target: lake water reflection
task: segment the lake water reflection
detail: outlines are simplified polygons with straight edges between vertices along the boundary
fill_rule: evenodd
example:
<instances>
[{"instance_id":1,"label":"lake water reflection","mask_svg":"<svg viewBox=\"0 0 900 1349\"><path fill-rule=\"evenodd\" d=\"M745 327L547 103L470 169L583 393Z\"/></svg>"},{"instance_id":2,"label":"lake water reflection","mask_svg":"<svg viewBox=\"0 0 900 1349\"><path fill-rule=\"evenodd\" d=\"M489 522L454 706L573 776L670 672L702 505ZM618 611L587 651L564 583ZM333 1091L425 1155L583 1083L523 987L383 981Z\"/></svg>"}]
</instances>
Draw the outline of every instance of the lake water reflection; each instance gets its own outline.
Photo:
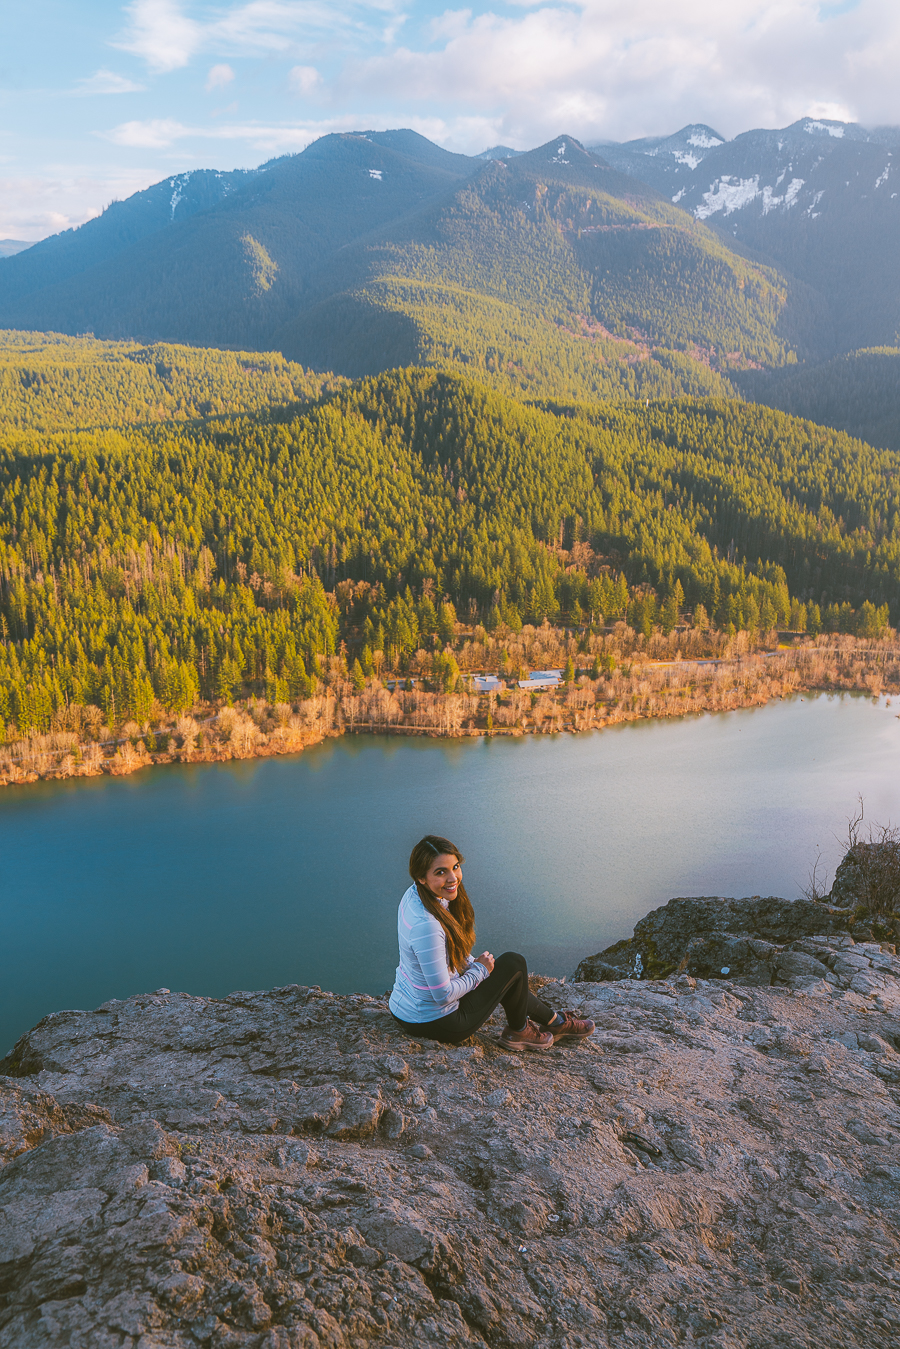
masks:
<instances>
[{"instance_id":1,"label":"lake water reflection","mask_svg":"<svg viewBox=\"0 0 900 1349\"><path fill-rule=\"evenodd\" d=\"M568 974L580 958L628 934L640 916L678 894L797 894L819 847L833 872L848 814L861 792L871 819L900 822L900 703L822 696L682 721L642 722L581 736L446 742L403 738L347 737L290 758L150 770L128 778L37 784L0 794L0 913L4 970L0 984L0 1051L51 1009L82 1007L162 986L210 995L297 982L344 991L381 992L391 984L396 959L396 902L406 885L405 862L412 843L428 830L446 833L467 852L466 883L477 909L479 948L523 950L537 971Z\"/></svg>"}]
</instances>

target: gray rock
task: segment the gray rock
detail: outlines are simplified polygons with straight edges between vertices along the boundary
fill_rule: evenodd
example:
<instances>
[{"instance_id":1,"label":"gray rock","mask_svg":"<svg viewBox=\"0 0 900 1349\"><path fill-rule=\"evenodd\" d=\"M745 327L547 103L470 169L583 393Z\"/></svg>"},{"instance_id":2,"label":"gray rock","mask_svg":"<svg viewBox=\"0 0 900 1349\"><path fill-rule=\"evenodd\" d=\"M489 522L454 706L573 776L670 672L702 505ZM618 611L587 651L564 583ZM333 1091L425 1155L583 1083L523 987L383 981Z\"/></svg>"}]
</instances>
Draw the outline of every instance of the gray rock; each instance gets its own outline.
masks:
<instances>
[{"instance_id":1,"label":"gray rock","mask_svg":"<svg viewBox=\"0 0 900 1349\"><path fill-rule=\"evenodd\" d=\"M870 1053L881 1054L893 1054L894 1050L882 1037L875 1035L862 1033L857 1035L857 1041L860 1049Z\"/></svg>"},{"instance_id":2,"label":"gray rock","mask_svg":"<svg viewBox=\"0 0 900 1349\"><path fill-rule=\"evenodd\" d=\"M900 908L900 834L895 830L887 830L884 839L876 841L861 841L849 849L837 868L829 898L830 904L850 907L857 906L883 916L881 921L897 921Z\"/></svg>"},{"instance_id":3,"label":"gray rock","mask_svg":"<svg viewBox=\"0 0 900 1349\"><path fill-rule=\"evenodd\" d=\"M402 1082L407 1080L409 1076L409 1068L404 1059L397 1055L387 1055L382 1061L385 1068L389 1075L398 1081Z\"/></svg>"},{"instance_id":4,"label":"gray rock","mask_svg":"<svg viewBox=\"0 0 900 1349\"><path fill-rule=\"evenodd\" d=\"M300 1091L291 1103L291 1121L294 1128L301 1130L306 1128L325 1129L340 1115L343 1104L343 1097L333 1086L309 1091Z\"/></svg>"},{"instance_id":5,"label":"gray rock","mask_svg":"<svg viewBox=\"0 0 900 1349\"><path fill-rule=\"evenodd\" d=\"M774 897L739 899L704 897L672 899L636 924L633 937L581 962L572 977L574 982L633 978L638 964L643 977L659 978L681 971L712 980L727 970L727 977L746 986L770 985L775 977L776 960L786 960L784 981L790 977L824 977L825 970L816 971L821 959L815 950L800 950L813 937L825 955L834 936L845 936L850 921L847 911L804 900L790 901Z\"/></svg>"},{"instance_id":6,"label":"gray rock","mask_svg":"<svg viewBox=\"0 0 900 1349\"><path fill-rule=\"evenodd\" d=\"M612 1349L616 1346L814 1344L820 1349L876 1349L897 1340L895 1270L900 1264L897 1149L900 1129L900 1015L892 953L828 930L780 942L773 924L757 933L719 933L746 962L764 963L781 984L743 986L734 972L719 984L684 973L666 982L627 979L566 985L566 1004L593 1016L599 1027L590 1043L512 1059L486 1033L460 1051L411 1045L372 1001L295 988L210 999L159 993L105 1005L101 1011L47 1018L15 1047L0 1093L0 1349L322 1349L519 1346L537 1349ZM875 997L849 987L860 978L879 982ZM432 1144L405 1145L414 1125Z\"/></svg>"},{"instance_id":7,"label":"gray rock","mask_svg":"<svg viewBox=\"0 0 900 1349\"><path fill-rule=\"evenodd\" d=\"M395 1256L406 1263L419 1266L432 1264L440 1243L437 1235L417 1213L395 1202L389 1202L387 1208L365 1223L364 1230L368 1243L378 1250Z\"/></svg>"},{"instance_id":8,"label":"gray rock","mask_svg":"<svg viewBox=\"0 0 900 1349\"><path fill-rule=\"evenodd\" d=\"M345 1100L339 1118L329 1126L327 1132L330 1137L344 1140L368 1138L374 1134L380 1117L384 1109L384 1104L380 1098L359 1094Z\"/></svg>"},{"instance_id":9,"label":"gray rock","mask_svg":"<svg viewBox=\"0 0 900 1349\"><path fill-rule=\"evenodd\" d=\"M786 980L795 976L811 976L822 979L827 972L827 967L824 962L812 955L799 951L791 949L777 953L773 961L776 977Z\"/></svg>"},{"instance_id":10,"label":"gray rock","mask_svg":"<svg viewBox=\"0 0 900 1349\"><path fill-rule=\"evenodd\" d=\"M398 1139L407 1127L409 1122L403 1112L395 1107L389 1106L384 1111L381 1117L381 1128L385 1136L390 1139Z\"/></svg>"},{"instance_id":11,"label":"gray rock","mask_svg":"<svg viewBox=\"0 0 900 1349\"><path fill-rule=\"evenodd\" d=\"M292 1142L277 1149L275 1155L278 1166L282 1168L286 1168L295 1166L305 1168L314 1166L318 1160L318 1154L314 1149L304 1142Z\"/></svg>"}]
</instances>

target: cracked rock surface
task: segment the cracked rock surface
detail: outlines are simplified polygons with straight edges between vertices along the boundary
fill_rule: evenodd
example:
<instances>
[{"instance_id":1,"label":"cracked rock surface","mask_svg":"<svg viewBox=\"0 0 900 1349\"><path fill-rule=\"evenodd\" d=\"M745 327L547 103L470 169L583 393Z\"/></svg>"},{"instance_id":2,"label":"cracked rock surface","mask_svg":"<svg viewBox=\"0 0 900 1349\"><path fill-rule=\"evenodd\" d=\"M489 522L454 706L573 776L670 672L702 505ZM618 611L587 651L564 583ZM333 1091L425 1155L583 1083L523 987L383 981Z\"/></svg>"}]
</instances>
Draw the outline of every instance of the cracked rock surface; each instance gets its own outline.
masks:
<instances>
[{"instance_id":1,"label":"cracked rock surface","mask_svg":"<svg viewBox=\"0 0 900 1349\"><path fill-rule=\"evenodd\" d=\"M835 976L840 986L800 962L785 979L817 978L825 987L748 986L676 976L666 981L547 984L543 996L595 1018L598 1030L587 1043L560 1042L550 1053L507 1054L493 1042L499 1023L457 1050L412 1040L399 1032L381 1001L294 986L219 1000L161 992L45 1018L0 1067L0 1288L1 1349L402 1349L429 1345L601 1349L607 1346L890 1347L900 1342L900 1035L894 966L881 961L878 992L852 986L870 945L827 932L796 951Z\"/></svg>"}]
</instances>

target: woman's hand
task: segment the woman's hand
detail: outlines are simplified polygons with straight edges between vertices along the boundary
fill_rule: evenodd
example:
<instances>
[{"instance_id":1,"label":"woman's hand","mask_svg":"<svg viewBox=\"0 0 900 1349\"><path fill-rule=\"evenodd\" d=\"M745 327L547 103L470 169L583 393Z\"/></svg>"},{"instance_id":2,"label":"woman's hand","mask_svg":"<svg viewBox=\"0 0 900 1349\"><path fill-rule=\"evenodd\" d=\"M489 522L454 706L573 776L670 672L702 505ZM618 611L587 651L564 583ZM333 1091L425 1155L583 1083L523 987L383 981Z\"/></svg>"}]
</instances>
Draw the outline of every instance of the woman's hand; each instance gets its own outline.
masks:
<instances>
[{"instance_id":1,"label":"woman's hand","mask_svg":"<svg viewBox=\"0 0 900 1349\"><path fill-rule=\"evenodd\" d=\"M486 969L489 975L494 970L494 957L490 952L484 951L477 959Z\"/></svg>"}]
</instances>

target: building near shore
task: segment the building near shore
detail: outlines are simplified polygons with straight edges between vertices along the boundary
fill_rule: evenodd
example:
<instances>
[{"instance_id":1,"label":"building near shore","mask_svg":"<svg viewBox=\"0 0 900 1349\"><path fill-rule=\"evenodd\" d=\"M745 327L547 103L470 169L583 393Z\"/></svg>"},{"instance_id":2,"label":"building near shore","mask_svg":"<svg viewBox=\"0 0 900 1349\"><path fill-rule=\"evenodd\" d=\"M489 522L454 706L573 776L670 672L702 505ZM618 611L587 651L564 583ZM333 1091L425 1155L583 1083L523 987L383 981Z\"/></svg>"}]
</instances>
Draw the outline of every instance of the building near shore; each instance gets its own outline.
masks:
<instances>
[{"instance_id":1,"label":"building near shore","mask_svg":"<svg viewBox=\"0 0 900 1349\"><path fill-rule=\"evenodd\" d=\"M545 671L531 671L527 679L518 681L518 688L528 691L537 691L558 688L562 682L563 670L547 670Z\"/></svg>"},{"instance_id":2,"label":"building near shore","mask_svg":"<svg viewBox=\"0 0 900 1349\"><path fill-rule=\"evenodd\" d=\"M479 693L502 692L506 686L504 682L499 676L492 674L475 674L471 676L473 691Z\"/></svg>"}]
</instances>

